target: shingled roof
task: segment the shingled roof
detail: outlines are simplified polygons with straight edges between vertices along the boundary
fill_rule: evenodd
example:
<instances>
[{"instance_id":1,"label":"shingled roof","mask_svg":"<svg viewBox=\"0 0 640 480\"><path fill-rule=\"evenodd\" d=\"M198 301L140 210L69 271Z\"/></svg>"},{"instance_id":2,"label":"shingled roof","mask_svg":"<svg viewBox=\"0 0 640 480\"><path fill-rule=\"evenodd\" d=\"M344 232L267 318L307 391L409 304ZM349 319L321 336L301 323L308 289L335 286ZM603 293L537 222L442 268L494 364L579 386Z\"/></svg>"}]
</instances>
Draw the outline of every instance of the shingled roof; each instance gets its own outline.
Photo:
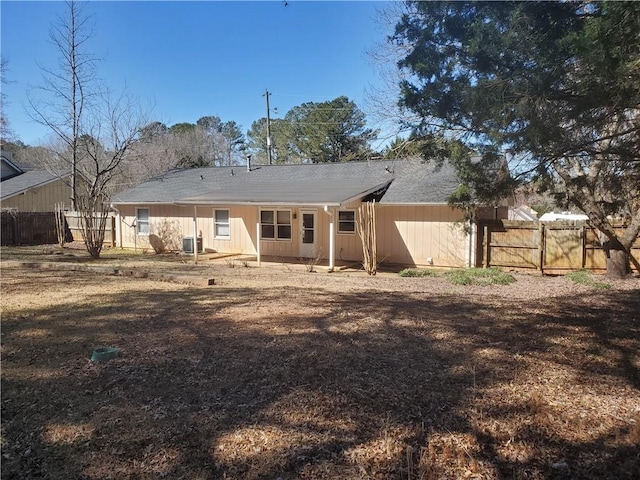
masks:
<instances>
[{"instance_id":1,"label":"shingled roof","mask_svg":"<svg viewBox=\"0 0 640 480\"><path fill-rule=\"evenodd\" d=\"M60 179L61 177L44 170L31 170L5 180L0 184L1 196L0 198L4 200L27 191L33 188L39 187Z\"/></svg>"},{"instance_id":2,"label":"shingled roof","mask_svg":"<svg viewBox=\"0 0 640 480\"><path fill-rule=\"evenodd\" d=\"M456 188L459 182L452 167L446 164L438 170L431 164L415 160L395 160L325 164L281 165L257 165L248 170L245 166L217 167L175 170L150 180L112 197L112 204L208 204L215 205L238 204L283 205L340 205L376 192L382 204L447 204L447 198Z\"/></svg>"}]
</instances>

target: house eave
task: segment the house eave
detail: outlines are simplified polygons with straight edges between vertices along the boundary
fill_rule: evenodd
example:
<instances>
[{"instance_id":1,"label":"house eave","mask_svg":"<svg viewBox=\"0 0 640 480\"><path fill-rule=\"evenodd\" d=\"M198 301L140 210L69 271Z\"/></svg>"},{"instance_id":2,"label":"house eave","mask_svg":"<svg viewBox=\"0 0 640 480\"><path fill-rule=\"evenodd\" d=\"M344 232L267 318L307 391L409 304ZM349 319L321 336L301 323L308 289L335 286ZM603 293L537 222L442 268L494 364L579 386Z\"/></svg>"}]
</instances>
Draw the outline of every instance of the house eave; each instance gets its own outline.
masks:
<instances>
[{"instance_id":1,"label":"house eave","mask_svg":"<svg viewBox=\"0 0 640 480\"><path fill-rule=\"evenodd\" d=\"M213 206L211 207L220 206L227 206L231 205L238 206L255 206L259 207L266 206L278 206L299 207L303 208L308 207L320 208L326 206L339 207L345 202L288 202L266 201L262 202L242 201L218 201L214 202L192 201L180 201L178 202L174 202L173 205L180 206Z\"/></svg>"},{"instance_id":2,"label":"house eave","mask_svg":"<svg viewBox=\"0 0 640 480\"><path fill-rule=\"evenodd\" d=\"M147 201L143 200L139 201L115 201L112 199L110 203L112 206L116 206L120 205L123 206L146 205L162 205L171 206L175 205L175 202L165 202Z\"/></svg>"},{"instance_id":3,"label":"house eave","mask_svg":"<svg viewBox=\"0 0 640 480\"><path fill-rule=\"evenodd\" d=\"M378 204L382 207L388 207L409 206L449 206L447 202L381 202ZM454 208L456 207L451 207Z\"/></svg>"}]
</instances>

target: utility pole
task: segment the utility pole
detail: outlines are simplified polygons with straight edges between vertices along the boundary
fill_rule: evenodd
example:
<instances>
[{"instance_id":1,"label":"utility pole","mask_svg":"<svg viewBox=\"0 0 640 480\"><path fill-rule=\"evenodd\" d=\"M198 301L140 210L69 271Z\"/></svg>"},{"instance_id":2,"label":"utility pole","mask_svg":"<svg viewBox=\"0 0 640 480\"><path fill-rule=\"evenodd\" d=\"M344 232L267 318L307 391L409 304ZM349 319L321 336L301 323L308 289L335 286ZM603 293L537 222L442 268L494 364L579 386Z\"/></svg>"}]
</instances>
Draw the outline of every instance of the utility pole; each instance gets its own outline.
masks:
<instances>
[{"instance_id":1,"label":"utility pole","mask_svg":"<svg viewBox=\"0 0 640 480\"><path fill-rule=\"evenodd\" d=\"M266 118L267 136L267 149L268 165L272 165L271 143L270 120L270 112L269 99L270 93L266 89L264 95L266 98L266 104L267 114Z\"/></svg>"}]
</instances>

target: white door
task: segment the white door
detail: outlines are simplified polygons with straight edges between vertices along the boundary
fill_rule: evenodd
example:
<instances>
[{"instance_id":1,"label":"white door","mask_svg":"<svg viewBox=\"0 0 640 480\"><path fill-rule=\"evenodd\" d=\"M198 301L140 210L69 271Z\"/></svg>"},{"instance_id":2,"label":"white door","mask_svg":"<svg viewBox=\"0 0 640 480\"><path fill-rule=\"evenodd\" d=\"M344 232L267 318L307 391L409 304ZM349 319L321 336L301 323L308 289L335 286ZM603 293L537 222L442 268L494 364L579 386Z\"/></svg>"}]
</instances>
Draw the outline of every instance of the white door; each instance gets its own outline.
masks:
<instances>
[{"instance_id":1,"label":"white door","mask_svg":"<svg viewBox=\"0 0 640 480\"><path fill-rule=\"evenodd\" d=\"M300 210L300 233L299 256L305 258L313 258L317 255L316 246L316 211L310 210Z\"/></svg>"}]
</instances>

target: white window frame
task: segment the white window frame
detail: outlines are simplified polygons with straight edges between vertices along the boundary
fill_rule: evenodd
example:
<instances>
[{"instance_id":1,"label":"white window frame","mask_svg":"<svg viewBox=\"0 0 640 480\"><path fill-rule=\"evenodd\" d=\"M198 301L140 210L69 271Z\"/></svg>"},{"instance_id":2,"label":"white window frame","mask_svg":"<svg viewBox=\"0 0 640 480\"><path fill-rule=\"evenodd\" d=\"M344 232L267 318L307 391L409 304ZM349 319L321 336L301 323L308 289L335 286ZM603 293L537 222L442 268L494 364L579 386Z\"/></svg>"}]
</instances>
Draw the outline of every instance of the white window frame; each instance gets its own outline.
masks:
<instances>
[{"instance_id":1,"label":"white window frame","mask_svg":"<svg viewBox=\"0 0 640 480\"><path fill-rule=\"evenodd\" d=\"M292 209L270 209L266 208L264 209L260 209L260 241L272 241L291 242L293 237L292 214ZM273 225L274 235L273 237L263 237L263 225ZM263 223L262 218L262 212L272 212L273 216L273 224ZM278 212L287 212L289 217L289 224L282 223L278 223ZM289 237L280 237L278 226L289 226Z\"/></svg>"},{"instance_id":2,"label":"white window frame","mask_svg":"<svg viewBox=\"0 0 640 480\"><path fill-rule=\"evenodd\" d=\"M147 207L136 208L136 234L139 236L150 236L150 209ZM146 220L142 221L140 219L140 211L146 210L147 214ZM146 225L146 232L142 232L140 226L142 225Z\"/></svg>"},{"instance_id":3,"label":"white window frame","mask_svg":"<svg viewBox=\"0 0 640 480\"><path fill-rule=\"evenodd\" d=\"M355 209L340 209L337 216L338 224L337 233L341 235L355 235L357 230L356 219L356 213ZM343 223L351 222L350 220L342 221L340 219L340 213L344 212L348 212L353 214L353 230L342 230L340 226L342 222Z\"/></svg>"},{"instance_id":4,"label":"white window frame","mask_svg":"<svg viewBox=\"0 0 640 480\"><path fill-rule=\"evenodd\" d=\"M230 209L220 209L214 208L213 217L213 233L214 239L226 240L230 240L231 235L230 220L231 219L230 214ZM217 226L226 226L228 230L228 235L217 235ZM227 215L227 222L218 221L217 212L226 211Z\"/></svg>"}]
</instances>

